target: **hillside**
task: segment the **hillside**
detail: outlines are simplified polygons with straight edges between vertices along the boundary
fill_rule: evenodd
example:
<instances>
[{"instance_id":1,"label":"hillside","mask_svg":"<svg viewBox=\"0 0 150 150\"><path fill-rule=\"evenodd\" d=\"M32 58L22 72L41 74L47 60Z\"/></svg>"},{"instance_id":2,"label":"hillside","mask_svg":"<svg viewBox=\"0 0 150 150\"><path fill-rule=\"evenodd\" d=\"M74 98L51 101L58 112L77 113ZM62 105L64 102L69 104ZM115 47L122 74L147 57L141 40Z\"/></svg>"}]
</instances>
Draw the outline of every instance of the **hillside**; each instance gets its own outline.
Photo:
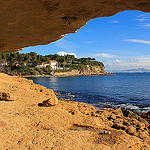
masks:
<instances>
[{"instance_id":1,"label":"hillside","mask_svg":"<svg viewBox=\"0 0 150 150\"><path fill-rule=\"evenodd\" d=\"M104 70L104 64L101 62L95 60L95 58L89 58L91 57L85 58L80 58L78 59L73 55L60 56L56 54L54 55L49 55L43 56L38 54L34 52L31 52L27 54L16 52L18 53L1 53L0 56L0 71L1 73L5 73L10 75L21 76L28 76L32 75L34 76L51 75L66 74L70 73L76 75L76 74L81 75L96 75L107 74Z\"/></svg>"}]
</instances>

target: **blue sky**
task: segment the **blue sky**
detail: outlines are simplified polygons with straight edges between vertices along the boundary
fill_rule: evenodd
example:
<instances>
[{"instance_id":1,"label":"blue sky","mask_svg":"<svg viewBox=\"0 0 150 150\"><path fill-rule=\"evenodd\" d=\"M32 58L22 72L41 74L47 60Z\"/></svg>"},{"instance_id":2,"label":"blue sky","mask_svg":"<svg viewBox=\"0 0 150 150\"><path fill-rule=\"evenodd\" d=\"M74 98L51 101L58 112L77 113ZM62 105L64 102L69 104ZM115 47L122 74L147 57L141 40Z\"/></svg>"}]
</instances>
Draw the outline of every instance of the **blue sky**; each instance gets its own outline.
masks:
<instances>
[{"instance_id":1,"label":"blue sky","mask_svg":"<svg viewBox=\"0 0 150 150\"><path fill-rule=\"evenodd\" d=\"M102 61L105 65L107 71L124 70L134 68L150 68L150 13L146 13L138 11L124 11L110 17L106 17L94 19L90 20L85 26L73 34L69 34L65 37L60 40L50 44L43 46L38 46L25 48L21 53L27 53L33 51L43 55L59 53L57 52L61 51L75 53L78 58L83 57L95 57L98 61Z\"/></svg>"}]
</instances>

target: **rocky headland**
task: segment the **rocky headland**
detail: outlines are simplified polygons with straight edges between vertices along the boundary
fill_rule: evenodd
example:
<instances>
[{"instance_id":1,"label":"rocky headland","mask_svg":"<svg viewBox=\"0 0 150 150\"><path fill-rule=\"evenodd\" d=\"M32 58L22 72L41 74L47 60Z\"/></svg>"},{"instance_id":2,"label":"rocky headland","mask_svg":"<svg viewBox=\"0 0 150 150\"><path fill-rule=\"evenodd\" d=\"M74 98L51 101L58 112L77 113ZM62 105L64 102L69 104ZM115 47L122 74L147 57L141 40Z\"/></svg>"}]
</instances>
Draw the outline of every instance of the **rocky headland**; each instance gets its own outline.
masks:
<instances>
[{"instance_id":1,"label":"rocky headland","mask_svg":"<svg viewBox=\"0 0 150 150\"><path fill-rule=\"evenodd\" d=\"M43 150L47 150L51 149L56 150L88 150L92 149L97 150L141 150L150 150L150 123L148 117L150 116L147 114L143 114L139 115L127 110L115 109L117 110L109 109L96 109L92 106L84 103L75 102L71 101L66 101L62 99L58 100L53 90L46 88L40 85L35 84L30 80L22 78L9 76L1 73L0 76L0 143L0 149L23 150L29 149L34 150L40 149Z\"/></svg>"},{"instance_id":2,"label":"rocky headland","mask_svg":"<svg viewBox=\"0 0 150 150\"><path fill-rule=\"evenodd\" d=\"M47 74L39 75L24 75L21 77L28 77L26 78L31 77L61 77L76 76L94 76L109 75L114 75L114 73L108 72L107 73L104 69L104 67L94 66L88 66L85 68L86 67L82 67L80 70L74 69L70 71L71 70L67 71L67 70L62 72L61 69L59 73L59 71L55 72L51 75L45 75Z\"/></svg>"},{"instance_id":3,"label":"rocky headland","mask_svg":"<svg viewBox=\"0 0 150 150\"><path fill-rule=\"evenodd\" d=\"M110 75L113 73L107 72L104 70L104 67L94 66L87 66L86 68L84 67L79 70L74 70L67 72L56 72L55 71L54 76L58 77L63 76L84 76L99 75Z\"/></svg>"}]
</instances>

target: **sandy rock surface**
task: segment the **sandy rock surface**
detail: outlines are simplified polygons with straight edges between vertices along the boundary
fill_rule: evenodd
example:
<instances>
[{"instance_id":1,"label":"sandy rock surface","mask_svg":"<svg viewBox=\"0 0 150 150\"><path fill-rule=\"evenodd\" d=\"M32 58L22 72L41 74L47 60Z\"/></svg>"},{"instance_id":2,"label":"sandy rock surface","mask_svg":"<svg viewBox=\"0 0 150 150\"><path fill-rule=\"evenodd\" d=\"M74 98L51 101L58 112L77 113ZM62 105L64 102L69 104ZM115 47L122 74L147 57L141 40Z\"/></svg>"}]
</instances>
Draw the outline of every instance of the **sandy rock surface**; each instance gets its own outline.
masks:
<instances>
[{"instance_id":1,"label":"sandy rock surface","mask_svg":"<svg viewBox=\"0 0 150 150\"><path fill-rule=\"evenodd\" d=\"M53 91L42 86L34 84L32 81L23 78L13 77L4 74L0 74L0 92L5 92L10 94L10 98L14 101L8 101L0 100L0 149L5 150L25 150L27 149L36 150L91 150L89 149L97 150L150 150L150 123L136 114L135 114L130 111L123 111L120 109L115 110L111 109L102 109L104 110L95 109L93 106L83 103L60 100L58 104L50 107L37 106L45 100L55 97L55 95Z\"/></svg>"},{"instance_id":2,"label":"sandy rock surface","mask_svg":"<svg viewBox=\"0 0 150 150\"><path fill-rule=\"evenodd\" d=\"M0 39L0 52L16 51L21 48L38 45L44 45L57 40L63 37L68 33L75 33L79 29L85 25L89 20L99 17L105 17L114 15L119 12L126 10L139 10L147 12L150 12L150 0L87 0L28 0L0 0L0 32L1 30Z\"/></svg>"},{"instance_id":3,"label":"sandy rock surface","mask_svg":"<svg viewBox=\"0 0 150 150\"><path fill-rule=\"evenodd\" d=\"M102 68L98 66L87 66L85 69L84 67L79 70L74 70L66 72L55 72L54 74L56 77L59 76L57 77L62 76L83 76L98 75L110 75L111 73L105 71L103 66L103 68Z\"/></svg>"}]
</instances>

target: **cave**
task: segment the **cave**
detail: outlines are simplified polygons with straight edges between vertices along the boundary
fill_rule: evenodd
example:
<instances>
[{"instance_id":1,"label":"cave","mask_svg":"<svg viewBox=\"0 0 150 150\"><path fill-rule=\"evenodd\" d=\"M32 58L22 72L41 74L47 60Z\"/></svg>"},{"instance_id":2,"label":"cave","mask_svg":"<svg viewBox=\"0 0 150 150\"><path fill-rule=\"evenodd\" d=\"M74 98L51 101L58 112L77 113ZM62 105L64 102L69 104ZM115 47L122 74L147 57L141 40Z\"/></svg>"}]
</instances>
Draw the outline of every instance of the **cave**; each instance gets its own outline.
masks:
<instances>
[{"instance_id":1,"label":"cave","mask_svg":"<svg viewBox=\"0 0 150 150\"><path fill-rule=\"evenodd\" d=\"M138 115L131 111L124 111L119 108L117 109L108 108L102 109L98 109L93 106L86 104L82 102L68 101L61 99L58 100L54 91L38 84L33 83L33 81L18 77L0 73L0 139L0 149L56 149L65 150L72 149L76 150L83 149L87 150L90 149L109 149L116 150L131 149L150 150L150 124L149 113L147 114ZM0 53L7 52L16 52L21 50L26 47L49 44L58 40L70 33L74 33L85 25L91 19L102 17L108 17L127 10L137 10L145 12L150 12L150 0L144 0L81 0L83 1L75 0L0 0L0 16L1 20L0 25L1 32L0 37ZM52 80L56 80L56 78L52 78Z\"/></svg>"},{"instance_id":2,"label":"cave","mask_svg":"<svg viewBox=\"0 0 150 150\"><path fill-rule=\"evenodd\" d=\"M0 16L1 20L0 25L1 30L0 39L0 52L11 52L18 51L25 47L40 45L45 45L52 42L56 41L62 38L69 33L75 33L79 29L85 25L90 19L115 15L116 13L121 12L127 10L139 10L145 12L150 12L150 0L125 0L127 1L119 0L91 0L87 1L69 0L53 0L55 1L49 0L33 0L29 1L23 0L24 1L16 0L0 0L0 9L1 11Z\"/></svg>"}]
</instances>

